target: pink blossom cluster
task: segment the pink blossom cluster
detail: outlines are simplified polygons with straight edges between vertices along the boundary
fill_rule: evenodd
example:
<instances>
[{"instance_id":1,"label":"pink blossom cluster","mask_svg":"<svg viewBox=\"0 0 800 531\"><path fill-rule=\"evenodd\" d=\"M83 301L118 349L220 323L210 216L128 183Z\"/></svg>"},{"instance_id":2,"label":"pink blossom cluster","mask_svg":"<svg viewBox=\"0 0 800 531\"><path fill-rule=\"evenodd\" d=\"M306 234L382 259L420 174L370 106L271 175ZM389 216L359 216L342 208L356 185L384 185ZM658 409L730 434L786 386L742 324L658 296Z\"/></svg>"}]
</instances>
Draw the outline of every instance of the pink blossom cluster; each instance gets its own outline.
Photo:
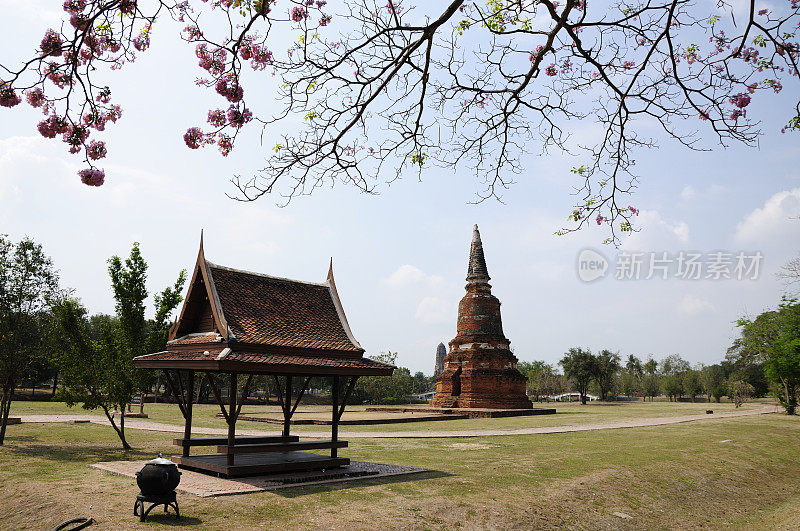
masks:
<instances>
[{"instance_id":1,"label":"pink blossom cluster","mask_svg":"<svg viewBox=\"0 0 800 531\"><path fill-rule=\"evenodd\" d=\"M622 68L626 70L634 68L636 65L637 64L633 61L624 61L621 66L622 66Z\"/></svg>"},{"instance_id":2,"label":"pink blossom cluster","mask_svg":"<svg viewBox=\"0 0 800 531\"><path fill-rule=\"evenodd\" d=\"M543 49L544 51L544 46L540 45L539 44L534 51L530 52L529 59L532 63L536 61L542 53Z\"/></svg>"},{"instance_id":3,"label":"pink blossom cluster","mask_svg":"<svg viewBox=\"0 0 800 531\"><path fill-rule=\"evenodd\" d=\"M215 87L218 94L221 95L233 103L240 101L243 97L243 89L238 82L238 78L231 73L228 73L218 79Z\"/></svg>"},{"instance_id":4,"label":"pink blossom cluster","mask_svg":"<svg viewBox=\"0 0 800 531\"><path fill-rule=\"evenodd\" d=\"M13 88L7 83L3 81L0 81L0 106L7 107L13 107L17 105L21 102L21 98L17 95Z\"/></svg>"},{"instance_id":5,"label":"pink blossom cluster","mask_svg":"<svg viewBox=\"0 0 800 531\"><path fill-rule=\"evenodd\" d=\"M69 13L73 14L80 13L85 9L86 5L85 0L66 0L63 4L63 9Z\"/></svg>"},{"instance_id":6,"label":"pink blossom cluster","mask_svg":"<svg viewBox=\"0 0 800 531\"><path fill-rule=\"evenodd\" d=\"M124 14L130 14L134 13L137 4L136 0L120 0L119 7L120 12Z\"/></svg>"},{"instance_id":7,"label":"pink blossom cluster","mask_svg":"<svg viewBox=\"0 0 800 531\"><path fill-rule=\"evenodd\" d=\"M628 208L631 212L632 213L637 216L639 215L640 210L630 205L629 204Z\"/></svg>"},{"instance_id":8,"label":"pink blossom cluster","mask_svg":"<svg viewBox=\"0 0 800 531\"><path fill-rule=\"evenodd\" d=\"M42 89L38 87L33 89L26 92L26 100L32 107L37 108L41 107L45 101L45 97Z\"/></svg>"},{"instance_id":9,"label":"pink blossom cluster","mask_svg":"<svg viewBox=\"0 0 800 531\"><path fill-rule=\"evenodd\" d=\"M307 17L307 13L305 9L296 6L291 9L291 19L295 22L299 22L303 20Z\"/></svg>"},{"instance_id":10,"label":"pink blossom cluster","mask_svg":"<svg viewBox=\"0 0 800 531\"><path fill-rule=\"evenodd\" d=\"M710 111L708 109L700 111L699 116L700 119L704 121L707 121L710 117Z\"/></svg>"},{"instance_id":11,"label":"pink blossom cluster","mask_svg":"<svg viewBox=\"0 0 800 531\"><path fill-rule=\"evenodd\" d=\"M84 144L90 133L89 129L81 125L77 125L69 124L63 133L62 138L64 142L70 145L70 153L78 153L81 149L81 145Z\"/></svg>"},{"instance_id":12,"label":"pink blossom cluster","mask_svg":"<svg viewBox=\"0 0 800 531\"><path fill-rule=\"evenodd\" d=\"M79 171L78 173L83 183L90 186L101 186L104 182L105 175L104 170L100 169L92 168L88 168Z\"/></svg>"},{"instance_id":13,"label":"pink blossom cluster","mask_svg":"<svg viewBox=\"0 0 800 531\"><path fill-rule=\"evenodd\" d=\"M138 36L134 38L132 42L135 49L141 52L145 51L150 45L149 27L147 27L146 30L141 32Z\"/></svg>"},{"instance_id":14,"label":"pink blossom cluster","mask_svg":"<svg viewBox=\"0 0 800 531\"><path fill-rule=\"evenodd\" d=\"M252 114L250 110L246 108L239 110L235 105L231 105L227 112L228 123L237 129L241 128L245 124L252 120Z\"/></svg>"},{"instance_id":15,"label":"pink blossom cluster","mask_svg":"<svg viewBox=\"0 0 800 531\"><path fill-rule=\"evenodd\" d=\"M608 222L608 218L603 216L600 214L599 213L595 219L597 225L601 225L604 221Z\"/></svg>"},{"instance_id":16,"label":"pink blossom cluster","mask_svg":"<svg viewBox=\"0 0 800 531\"><path fill-rule=\"evenodd\" d=\"M231 152L233 148L233 139L228 135L224 134L220 134L218 142L218 146L220 151L223 156L227 156Z\"/></svg>"},{"instance_id":17,"label":"pink blossom cluster","mask_svg":"<svg viewBox=\"0 0 800 531\"><path fill-rule=\"evenodd\" d=\"M97 160L105 157L107 153L106 147L104 142L96 140L92 140L89 145L86 149L88 157L93 160Z\"/></svg>"},{"instance_id":18,"label":"pink blossom cluster","mask_svg":"<svg viewBox=\"0 0 800 531\"><path fill-rule=\"evenodd\" d=\"M187 40L191 41L195 41L200 40L203 36L202 32L197 26L192 24L185 27L184 31L187 35Z\"/></svg>"},{"instance_id":19,"label":"pink blossom cluster","mask_svg":"<svg viewBox=\"0 0 800 531\"><path fill-rule=\"evenodd\" d=\"M239 52L240 57L245 60L251 60L251 67L255 70L262 70L273 63L273 53L265 47L254 42L253 37L249 37L242 41L242 42Z\"/></svg>"},{"instance_id":20,"label":"pink blossom cluster","mask_svg":"<svg viewBox=\"0 0 800 531\"><path fill-rule=\"evenodd\" d=\"M214 110L209 110L207 120L210 124L216 127L223 127L227 122L226 113L220 109Z\"/></svg>"},{"instance_id":21,"label":"pink blossom cluster","mask_svg":"<svg viewBox=\"0 0 800 531\"><path fill-rule=\"evenodd\" d=\"M751 101L751 97L747 94L743 93L739 93L732 96L730 99L731 104L732 104L739 108L744 108L748 106Z\"/></svg>"},{"instance_id":22,"label":"pink blossom cluster","mask_svg":"<svg viewBox=\"0 0 800 531\"><path fill-rule=\"evenodd\" d=\"M61 55L63 42L60 35L52 29L48 29L41 41L40 46L41 52L46 56L53 56L57 57Z\"/></svg>"},{"instance_id":23,"label":"pink blossom cluster","mask_svg":"<svg viewBox=\"0 0 800 531\"><path fill-rule=\"evenodd\" d=\"M106 123L110 120L113 124L122 116L122 108L118 105L113 105L108 110L101 112L92 111L87 113L82 116L82 122L88 127L94 128L99 131L104 131Z\"/></svg>"},{"instance_id":24,"label":"pink blossom cluster","mask_svg":"<svg viewBox=\"0 0 800 531\"><path fill-rule=\"evenodd\" d=\"M546 67L545 71L546 75L551 76L555 76L559 73L554 63L551 63L550 65Z\"/></svg>"},{"instance_id":25,"label":"pink blossom cluster","mask_svg":"<svg viewBox=\"0 0 800 531\"><path fill-rule=\"evenodd\" d=\"M191 127L184 135L184 141L190 149L197 149L206 141L205 136L200 128L196 127Z\"/></svg>"},{"instance_id":26,"label":"pink blossom cluster","mask_svg":"<svg viewBox=\"0 0 800 531\"><path fill-rule=\"evenodd\" d=\"M66 132L68 124L64 118L56 115L50 115L47 119L40 122L37 126L37 128L41 135L46 138L55 138L56 135Z\"/></svg>"},{"instance_id":27,"label":"pink blossom cluster","mask_svg":"<svg viewBox=\"0 0 800 531\"><path fill-rule=\"evenodd\" d=\"M197 45L195 52L196 55L199 59L199 66L213 75L219 75L224 71L227 58L227 51L219 47L212 52L209 52L205 43L202 43Z\"/></svg>"}]
</instances>

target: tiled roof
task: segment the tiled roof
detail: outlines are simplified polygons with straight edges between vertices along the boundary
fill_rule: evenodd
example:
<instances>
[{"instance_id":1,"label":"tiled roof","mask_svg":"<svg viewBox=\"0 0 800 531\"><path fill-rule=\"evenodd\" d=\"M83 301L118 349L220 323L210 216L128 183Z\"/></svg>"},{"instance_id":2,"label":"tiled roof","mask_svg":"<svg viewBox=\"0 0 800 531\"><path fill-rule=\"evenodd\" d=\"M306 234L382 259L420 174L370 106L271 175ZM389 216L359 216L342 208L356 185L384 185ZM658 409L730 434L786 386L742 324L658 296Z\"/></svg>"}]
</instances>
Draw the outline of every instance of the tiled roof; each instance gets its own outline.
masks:
<instances>
[{"instance_id":1,"label":"tiled roof","mask_svg":"<svg viewBox=\"0 0 800 531\"><path fill-rule=\"evenodd\" d=\"M219 336L215 331L210 333L191 334L178 338L168 343L170 345L188 345L206 343L214 342L218 341Z\"/></svg>"},{"instance_id":2,"label":"tiled roof","mask_svg":"<svg viewBox=\"0 0 800 531\"><path fill-rule=\"evenodd\" d=\"M227 349L216 349L208 351L167 351L136 357L135 362L137 366L155 368L190 368L198 362L206 362L207 368L214 370L225 370L233 366L241 368L242 364L247 365L247 370L271 372L292 372L296 369L300 372L319 374L346 372L350 374L391 374L393 366L367 358L358 358L323 356L308 356L231 351Z\"/></svg>"},{"instance_id":3,"label":"tiled roof","mask_svg":"<svg viewBox=\"0 0 800 531\"><path fill-rule=\"evenodd\" d=\"M364 351L348 333L333 298L329 285L302 282L226 268L208 263L209 268L224 317L235 341L264 345L353 352L360 353Z\"/></svg>"}]
</instances>

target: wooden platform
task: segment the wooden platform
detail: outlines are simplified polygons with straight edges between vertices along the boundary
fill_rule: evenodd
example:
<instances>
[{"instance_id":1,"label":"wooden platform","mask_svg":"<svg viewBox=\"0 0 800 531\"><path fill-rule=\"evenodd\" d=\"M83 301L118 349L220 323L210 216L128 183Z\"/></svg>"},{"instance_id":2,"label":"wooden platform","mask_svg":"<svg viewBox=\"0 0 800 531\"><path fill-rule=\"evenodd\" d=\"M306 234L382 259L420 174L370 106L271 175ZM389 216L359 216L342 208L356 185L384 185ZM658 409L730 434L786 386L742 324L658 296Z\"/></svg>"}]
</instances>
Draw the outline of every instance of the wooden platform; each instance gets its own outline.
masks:
<instances>
[{"instance_id":1,"label":"wooden platform","mask_svg":"<svg viewBox=\"0 0 800 531\"><path fill-rule=\"evenodd\" d=\"M556 410L552 408L503 409L473 408L453 408L417 407L397 406L399 407L368 407L365 411L404 413L435 413L445 415L462 415L468 418L495 418L519 416L529 416L555 414Z\"/></svg>"},{"instance_id":2,"label":"wooden platform","mask_svg":"<svg viewBox=\"0 0 800 531\"><path fill-rule=\"evenodd\" d=\"M178 464L180 468L217 474L223 477L240 477L308 470L328 469L348 465L351 461L347 458L332 458L328 456L302 452L284 452L272 453L256 453L236 455L234 465L230 466L226 464L227 455L221 454L200 455L186 457L176 456L171 459Z\"/></svg>"},{"instance_id":3,"label":"wooden platform","mask_svg":"<svg viewBox=\"0 0 800 531\"><path fill-rule=\"evenodd\" d=\"M441 414L424 411L413 410L416 414L405 417L385 418L353 419L345 419L338 421L338 425L376 425L401 423L422 422L465 419L470 417L463 414ZM238 420L267 423L272 424L284 424L284 419L275 417L266 417L249 414L241 414L238 418ZM331 425L333 421L326 419L297 419L293 418L290 422L291 425ZM372 411L374 408L368 408L367 411ZM216 416L222 418L221 413Z\"/></svg>"}]
</instances>

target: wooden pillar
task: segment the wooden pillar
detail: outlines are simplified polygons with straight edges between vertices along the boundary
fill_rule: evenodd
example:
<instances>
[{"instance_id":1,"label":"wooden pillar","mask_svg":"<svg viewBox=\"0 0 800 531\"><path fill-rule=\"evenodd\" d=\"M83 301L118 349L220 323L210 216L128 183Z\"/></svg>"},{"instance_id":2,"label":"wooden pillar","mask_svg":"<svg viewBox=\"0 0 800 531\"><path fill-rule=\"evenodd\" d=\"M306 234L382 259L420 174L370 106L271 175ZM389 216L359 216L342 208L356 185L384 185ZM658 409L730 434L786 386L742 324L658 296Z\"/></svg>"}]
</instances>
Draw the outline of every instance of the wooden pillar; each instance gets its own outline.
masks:
<instances>
[{"instance_id":1,"label":"wooden pillar","mask_svg":"<svg viewBox=\"0 0 800 531\"><path fill-rule=\"evenodd\" d=\"M292 375L286 375L286 383L284 401L284 417L283 436L288 437L290 433L290 422L292 414Z\"/></svg>"},{"instance_id":2,"label":"wooden pillar","mask_svg":"<svg viewBox=\"0 0 800 531\"><path fill-rule=\"evenodd\" d=\"M194 396L194 378L195 374L194 371L187 371L188 375L187 390L187 396L184 401L185 419L185 426L184 435L185 443L182 450L182 455L187 458L190 454L190 446L187 444L191 437L192 411Z\"/></svg>"},{"instance_id":3,"label":"wooden pillar","mask_svg":"<svg viewBox=\"0 0 800 531\"><path fill-rule=\"evenodd\" d=\"M335 443L338 439L338 428L339 416L338 412L339 400L339 376L333 376L332 395L332 412L331 435L331 440ZM334 447L335 448L331 448L331 458L335 458L338 457L338 449Z\"/></svg>"},{"instance_id":4,"label":"wooden pillar","mask_svg":"<svg viewBox=\"0 0 800 531\"><path fill-rule=\"evenodd\" d=\"M237 381L237 373L233 372L230 379L229 396L228 434L227 440L228 452L226 455L226 464L230 466L234 465L234 459L235 455L232 451L235 445L235 430L237 403L237 396L238 392Z\"/></svg>"}]
</instances>

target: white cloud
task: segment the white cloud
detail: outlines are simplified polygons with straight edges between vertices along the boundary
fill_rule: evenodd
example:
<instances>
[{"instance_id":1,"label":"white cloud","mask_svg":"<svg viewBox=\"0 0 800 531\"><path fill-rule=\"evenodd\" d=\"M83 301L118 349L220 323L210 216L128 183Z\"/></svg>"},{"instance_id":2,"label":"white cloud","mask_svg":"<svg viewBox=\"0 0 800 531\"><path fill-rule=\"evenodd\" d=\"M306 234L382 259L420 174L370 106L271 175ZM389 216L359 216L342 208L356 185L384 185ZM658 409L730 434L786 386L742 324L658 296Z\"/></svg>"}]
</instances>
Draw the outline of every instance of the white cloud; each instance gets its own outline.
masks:
<instances>
[{"instance_id":1,"label":"white cloud","mask_svg":"<svg viewBox=\"0 0 800 531\"><path fill-rule=\"evenodd\" d=\"M685 294L678 306L679 313L689 316L695 315L702 312L709 311L715 311L714 307L707 299L688 294Z\"/></svg>"},{"instance_id":2,"label":"white cloud","mask_svg":"<svg viewBox=\"0 0 800 531\"><path fill-rule=\"evenodd\" d=\"M694 198L697 193L694 187L690 185L686 185L683 189L681 193L681 199L684 201L688 201Z\"/></svg>"},{"instance_id":3,"label":"white cloud","mask_svg":"<svg viewBox=\"0 0 800 531\"><path fill-rule=\"evenodd\" d=\"M688 243L690 238L690 230L688 224L683 221L669 221L664 219L658 211L642 210L638 218L634 218L634 227L641 230L630 235L622 244L622 248L626 250L638 250L642 251L659 250Z\"/></svg>"},{"instance_id":4,"label":"white cloud","mask_svg":"<svg viewBox=\"0 0 800 531\"><path fill-rule=\"evenodd\" d=\"M418 306L415 315L417 319L426 324L433 324L453 320L455 317L456 311L453 305L437 297L424 297Z\"/></svg>"},{"instance_id":5,"label":"white cloud","mask_svg":"<svg viewBox=\"0 0 800 531\"><path fill-rule=\"evenodd\" d=\"M387 278L383 279L383 283L395 289L401 289L423 284L433 287L441 284L443 279L439 276L435 275L428 275L417 267L409 264L402 265L393 273Z\"/></svg>"},{"instance_id":6,"label":"white cloud","mask_svg":"<svg viewBox=\"0 0 800 531\"><path fill-rule=\"evenodd\" d=\"M766 240L785 245L791 235L800 236L800 188L779 192L770 197L761 208L757 208L750 213L737 225L735 237L739 243L762 243Z\"/></svg>"}]
</instances>

